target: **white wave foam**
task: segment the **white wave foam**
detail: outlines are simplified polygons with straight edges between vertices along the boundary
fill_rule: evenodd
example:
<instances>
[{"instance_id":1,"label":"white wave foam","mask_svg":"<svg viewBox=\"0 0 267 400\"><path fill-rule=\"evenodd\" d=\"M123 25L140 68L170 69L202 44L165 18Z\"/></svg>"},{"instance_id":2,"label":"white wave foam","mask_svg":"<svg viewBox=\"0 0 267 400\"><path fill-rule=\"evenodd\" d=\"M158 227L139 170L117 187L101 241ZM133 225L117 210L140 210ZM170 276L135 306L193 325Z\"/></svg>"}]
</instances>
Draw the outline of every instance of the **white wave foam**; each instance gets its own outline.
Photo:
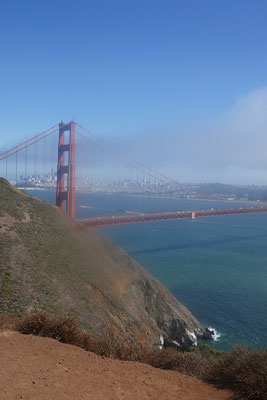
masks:
<instances>
[{"instance_id":1,"label":"white wave foam","mask_svg":"<svg viewBox=\"0 0 267 400\"><path fill-rule=\"evenodd\" d=\"M161 333L160 338L160 343L159 348L161 351L164 345L164 337Z\"/></svg>"},{"instance_id":2,"label":"white wave foam","mask_svg":"<svg viewBox=\"0 0 267 400\"><path fill-rule=\"evenodd\" d=\"M209 327L208 326L208 330L211 332L213 341L220 341L221 335L222 334L218 332L218 330L217 332L215 328Z\"/></svg>"},{"instance_id":3,"label":"white wave foam","mask_svg":"<svg viewBox=\"0 0 267 400\"><path fill-rule=\"evenodd\" d=\"M189 337L192 341L193 346L197 346L197 338L194 332L190 332L187 328L186 331L186 332Z\"/></svg>"}]
</instances>

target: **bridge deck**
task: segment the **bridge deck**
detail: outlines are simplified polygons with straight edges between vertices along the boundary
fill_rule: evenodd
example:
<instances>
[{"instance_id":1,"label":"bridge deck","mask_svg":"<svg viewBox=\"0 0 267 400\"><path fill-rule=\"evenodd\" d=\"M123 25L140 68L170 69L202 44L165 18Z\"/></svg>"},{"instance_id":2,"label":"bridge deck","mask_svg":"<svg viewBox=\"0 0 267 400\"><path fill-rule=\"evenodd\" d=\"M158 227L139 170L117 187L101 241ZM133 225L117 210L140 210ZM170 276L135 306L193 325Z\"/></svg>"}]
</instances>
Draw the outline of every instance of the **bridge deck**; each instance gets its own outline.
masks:
<instances>
[{"instance_id":1,"label":"bridge deck","mask_svg":"<svg viewBox=\"0 0 267 400\"><path fill-rule=\"evenodd\" d=\"M93 218L77 221L76 226L79 229L94 228L92 227L106 226L126 224L141 223L157 221L163 221L181 219L193 219L203 217L219 216L228 215L248 214L259 213L267 213L267 206L260 206L258 207L244 207L240 208L218 209L187 211L176 212L160 213L125 216L113 216Z\"/></svg>"}]
</instances>

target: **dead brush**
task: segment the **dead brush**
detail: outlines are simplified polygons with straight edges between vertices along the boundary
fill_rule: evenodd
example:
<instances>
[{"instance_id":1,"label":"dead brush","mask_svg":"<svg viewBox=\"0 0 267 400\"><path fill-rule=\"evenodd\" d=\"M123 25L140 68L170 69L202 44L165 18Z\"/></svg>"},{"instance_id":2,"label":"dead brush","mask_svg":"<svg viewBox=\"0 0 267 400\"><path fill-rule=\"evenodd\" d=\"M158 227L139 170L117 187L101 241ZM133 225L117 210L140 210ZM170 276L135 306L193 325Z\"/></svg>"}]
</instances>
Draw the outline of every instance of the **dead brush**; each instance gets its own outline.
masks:
<instances>
[{"instance_id":1,"label":"dead brush","mask_svg":"<svg viewBox=\"0 0 267 400\"><path fill-rule=\"evenodd\" d=\"M35 313L24 316L18 325L18 331L24 334L31 334L39 336L54 338L63 343L75 344L73 342L79 342L80 338L80 333L81 331L78 325L73 319L64 317L61 318L55 317L46 313Z\"/></svg>"},{"instance_id":2,"label":"dead brush","mask_svg":"<svg viewBox=\"0 0 267 400\"><path fill-rule=\"evenodd\" d=\"M106 349L105 354L106 357L127 361L141 361L142 355L147 350L146 346L139 345L131 343L127 341L115 326L110 323L107 327L104 333L104 340Z\"/></svg>"},{"instance_id":3,"label":"dead brush","mask_svg":"<svg viewBox=\"0 0 267 400\"><path fill-rule=\"evenodd\" d=\"M11 314L3 313L5 314L0 314L0 331L11 330L17 330L17 326L18 322L16 318L10 315Z\"/></svg>"},{"instance_id":4,"label":"dead brush","mask_svg":"<svg viewBox=\"0 0 267 400\"><path fill-rule=\"evenodd\" d=\"M155 350L151 351L144 355L142 361L156 368L167 370L175 370L187 375L196 376L200 378L203 374L205 370L208 361L206 359L195 353L188 353L180 351L174 348L164 348L161 350Z\"/></svg>"},{"instance_id":5,"label":"dead brush","mask_svg":"<svg viewBox=\"0 0 267 400\"><path fill-rule=\"evenodd\" d=\"M47 313L42 313L38 313L28 314L19 321L17 325L17 329L20 333L52 338L57 340L62 343L71 344L101 356L109 356L110 351L109 346L105 340L94 338L88 333L82 330L75 319L68 317L56 317Z\"/></svg>"},{"instance_id":6,"label":"dead brush","mask_svg":"<svg viewBox=\"0 0 267 400\"><path fill-rule=\"evenodd\" d=\"M236 399L265 400L267 399L267 349L253 349L243 346L234 347L231 351L226 352L213 363L206 371L204 378L207 382L213 384L219 388L227 388L231 390L236 394L234 398Z\"/></svg>"},{"instance_id":7,"label":"dead brush","mask_svg":"<svg viewBox=\"0 0 267 400\"><path fill-rule=\"evenodd\" d=\"M136 361L148 364L156 368L168 370L175 370L185 374L199 377L203 375L205 369L208 362L206 358L196 353L184 353L174 348L154 349L153 350L147 345L138 345L126 342L122 336L120 336L115 326L109 325L105 334L105 344L107 347L105 355L106 357L129 361Z\"/></svg>"},{"instance_id":8,"label":"dead brush","mask_svg":"<svg viewBox=\"0 0 267 400\"><path fill-rule=\"evenodd\" d=\"M0 315L0 330L11 329L16 330L22 333L53 338L63 343L71 344L101 356L128 361L137 361L148 364L156 368L178 371L187 375L195 376L222 389L231 389L235 394L234 399L267 400L267 350L253 349L239 346L230 351L215 355L204 352L182 352L173 348L156 349L152 350L149 347L126 342L116 327L108 326L104 339L93 338L90 334L82 330L74 319L67 317L55 317L45 313L28 314L21 320L17 320L6 314Z\"/></svg>"},{"instance_id":9,"label":"dead brush","mask_svg":"<svg viewBox=\"0 0 267 400\"><path fill-rule=\"evenodd\" d=\"M72 344L99 355L111 358L127 361L136 361L148 364L156 368L172 370L176 370L182 373L200 377L203 373L207 360L198 354L192 353L184 353L173 348L168 348L161 350L157 349L152 350L146 345L139 345L127 342L120 333L116 327L111 324L107 326L103 339L92 338L88 333L80 329L79 325L74 319L67 317L55 317L46 313L27 314L18 324L18 331L24 334L30 334L53 338L63 343Z\"/></svg>"}]
</instances>

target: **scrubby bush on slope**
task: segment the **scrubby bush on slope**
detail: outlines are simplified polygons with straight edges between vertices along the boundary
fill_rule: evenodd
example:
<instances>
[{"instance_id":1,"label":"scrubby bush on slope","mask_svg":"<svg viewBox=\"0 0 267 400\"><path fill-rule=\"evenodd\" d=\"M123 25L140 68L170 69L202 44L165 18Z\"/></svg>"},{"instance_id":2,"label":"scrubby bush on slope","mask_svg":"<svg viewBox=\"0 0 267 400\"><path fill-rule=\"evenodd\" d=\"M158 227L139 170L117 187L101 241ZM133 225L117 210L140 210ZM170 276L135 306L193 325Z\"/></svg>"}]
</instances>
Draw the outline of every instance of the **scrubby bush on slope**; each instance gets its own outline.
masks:
<instances>
[{"instance_id":1,"label":"scrubby bush on slope","mask_svg":"<svg viewBox=\"0 0 267 400\"><path fill-rule=\"evenodd\" d=\"M267 350L263 349L252 349L243 346L239 346L228 352L226 352L212 365L210 365L206 372L205 377L206 381L215 385L219 388L226 388L230 389L237 394L236 398L239 399L245 398L253 400L262 400L267 399Z\"/></svg>"},{"instance_id":2,"label":"scrubby bush on slope","mask_svg":"<svg viewBox=\"0 0 267 400\"><path fill-rule=\"evenodd\" d=\"M94 338L87 332L81 329L79 325L73 318L67 317L56 317L47 313L33 313L24 316L21 320L6 316L0 317L0 331L2 322L4 330L7 325L6 322L20 333L52 338L64 343L74 345L102 356L114 358L127 361L137 361L149 364L156 368L172 370L176 370L189 375L196 375L200 376L203 371L204 359L197 354L189 353L184 353L173 348L167 348L162 350L156 349L152 350L146 345L134 345L125 341L122 337L118 336L115 330L110 325L106 330L105 337L102 339Z\"/></svg>"},{"instance_id":3,"label":"scrubby bush on slope","mask_svg":"<svg viewBox=\"0 0 267 400\"><path fill-rule=\"evenodd\" d=\"M131 361L137 361L149 364L156 368L175 370L185 374L195 376L222 389L229 389L233 391L236 399L267 400L267 350L253 349L239 346L228 352L213 351L206 346L198 351L194 351L185 353L172 348L152 350L145 346L135 346L126 342L118 336L111 326L107 329L105 339L97 339L81 329L76 321L72 318L64 317L60 318L44 313L28 314L20 320L16 320L7 314L0 315L0 331L6 329L15 329L24 334L31 334L53 338L63 343L72 344L102 356Z\"/></svg>"}]
</instances>

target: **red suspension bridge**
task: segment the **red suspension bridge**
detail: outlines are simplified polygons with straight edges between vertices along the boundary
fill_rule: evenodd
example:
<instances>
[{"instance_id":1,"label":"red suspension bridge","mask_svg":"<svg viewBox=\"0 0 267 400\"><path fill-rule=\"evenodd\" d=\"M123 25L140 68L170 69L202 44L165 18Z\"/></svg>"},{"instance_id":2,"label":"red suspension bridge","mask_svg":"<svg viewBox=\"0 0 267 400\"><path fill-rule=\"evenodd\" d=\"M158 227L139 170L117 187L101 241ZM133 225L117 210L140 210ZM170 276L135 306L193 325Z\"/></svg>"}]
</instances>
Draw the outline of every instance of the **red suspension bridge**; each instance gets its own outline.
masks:
<instances>
[{"instance_id":1,"label":"red suspension bridge","mask_svg":"<svg viewBox=\"0 0 267 400\"><path fill-rule=\"evenodd\" d=\"M140 198L151 197L162 197L169 193L175 196L178 183L135 160L128 157L96 136L77 122L72 121L66 124L62 122L43 131L15 146L0 153L0 174L18 187L30 190L40 190L47 189L55 191L55 204L71 218L75 219L77 207L84 207L77 204L76 193L80 192L118 194L125 194L134 196L139 203L135 211L129 212L125 215L108 215L88 218L77 221L77 227L81 229L109 225L114 225L183 219L193 219L197 218L223 215L246 214L267 212L267 206L226 208L220 209L185 211L162 210L154 213L145 212L140 204ZM125 214L125 210L116 210L120 212Z\"/></svg>"}]
</instances>

